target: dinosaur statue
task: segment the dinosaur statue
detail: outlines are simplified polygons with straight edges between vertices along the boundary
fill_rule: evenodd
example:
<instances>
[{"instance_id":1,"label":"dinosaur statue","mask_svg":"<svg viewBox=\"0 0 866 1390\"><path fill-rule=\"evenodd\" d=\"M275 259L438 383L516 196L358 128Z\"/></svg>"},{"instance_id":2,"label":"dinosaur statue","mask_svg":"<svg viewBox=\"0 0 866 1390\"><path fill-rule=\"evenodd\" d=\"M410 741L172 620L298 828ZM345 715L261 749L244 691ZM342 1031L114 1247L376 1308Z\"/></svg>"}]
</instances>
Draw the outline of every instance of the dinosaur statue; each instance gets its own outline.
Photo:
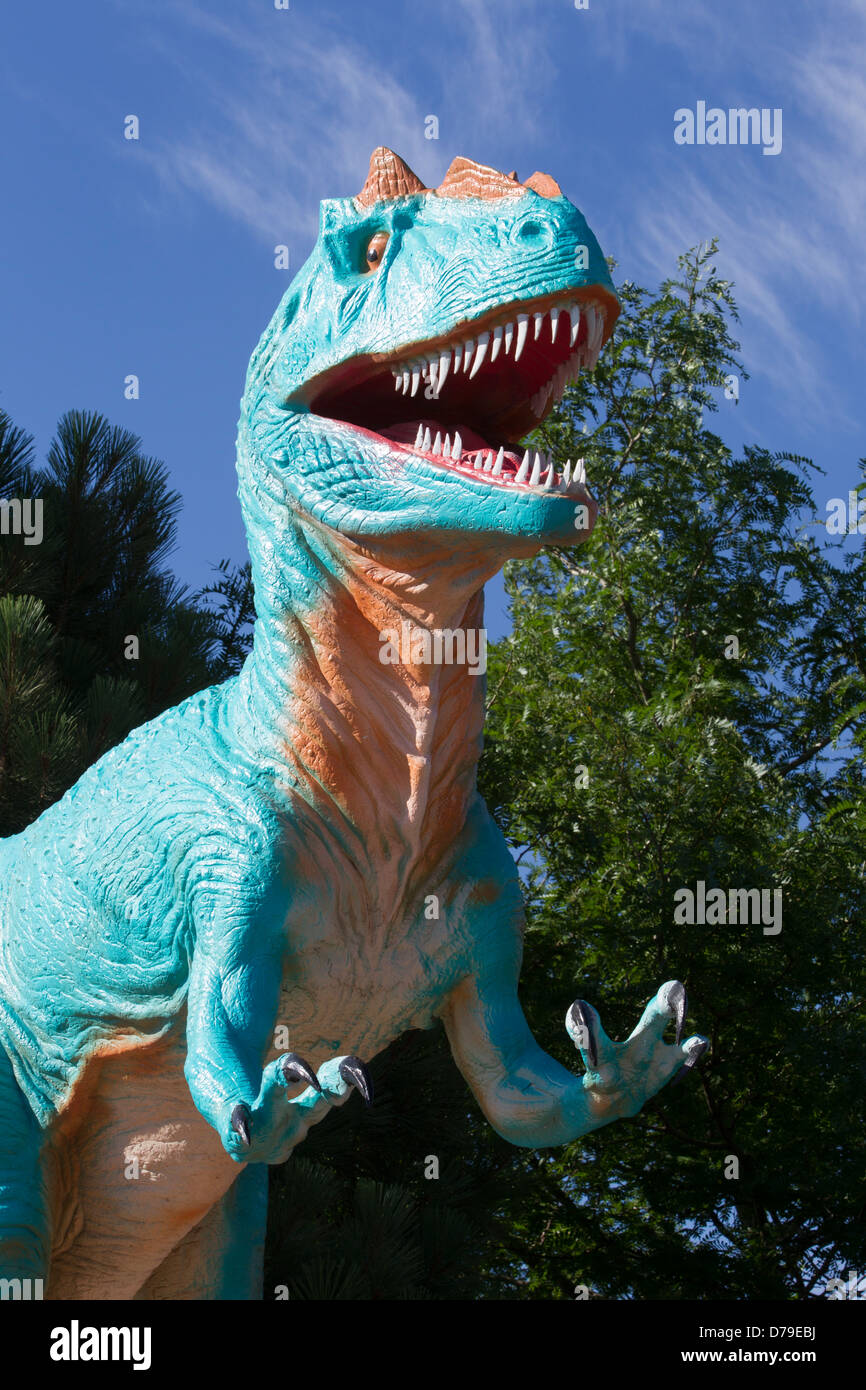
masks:
<instances>
[{"instance_id":1,"label":"dinosaur statue","mask_svg":"<svg viewBox=\"0 0 866 1390\"><path fill-rule=\"evenodd\" d=\"M572 1003L565 1021L586 1070L572 1075L534 1042L517 998L524 913L515 863L475 787L484 713L484 680L434 646L482 629L483 584L509 559L585 540L597 515L580 464L561 464L517 447L582 367L592 368L620 310L604 260L588 224L548 175L519 180L459 157L432 191L392 152L377 148L358 197L324 202L314 251L288 289L250 361L238 433L239 491L252 559L257 615L252 652L237 678L203 691L130 734L24 832L0 842L0 1279L42 1279L47 1298L261 1298L268 1170L355 1087L370 1101L369 1059L405 1031L443 1020L456 1062L492 1127L517 1146L557 1146L637 1110L673 1076L692 1067L708 1044L699 1036L680 1043L686 992L676 980L661 986L627 1041L611 1042L589 1003ZM384 660L386 632L408 634L409 643ZM673 1019L677 1044L662 1040Z\"/></svg>"}]
</instances>

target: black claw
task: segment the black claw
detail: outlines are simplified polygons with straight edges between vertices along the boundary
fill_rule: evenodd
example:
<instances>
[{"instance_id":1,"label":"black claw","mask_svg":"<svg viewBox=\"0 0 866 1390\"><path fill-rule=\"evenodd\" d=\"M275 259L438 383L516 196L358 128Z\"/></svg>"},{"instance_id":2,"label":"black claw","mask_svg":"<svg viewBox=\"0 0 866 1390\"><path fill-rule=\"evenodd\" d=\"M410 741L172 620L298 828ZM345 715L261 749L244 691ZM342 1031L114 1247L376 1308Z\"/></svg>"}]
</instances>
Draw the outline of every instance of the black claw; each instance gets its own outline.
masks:
<instances>
[{"instance_id":1,"label":"black claw","mask_svg":"<svg viewBox=\"0 0 866 1390\"><path fill-rule=\"evenodd\" d=\"M315 1074L307 1062L297 1054L288 1052L281 1063L281 1069L287 1084L303 1081L314 1088L321 1095L322 1089Z\"/></svg>"},{"instance_id":2,"label":"black claw","mask_svg":"<svg viewBox=\"0 0 866 1390\"><path fill-rule=\"evenodd\" d=\"M231 1115L231 1129L238 1134L246 1147L250 1147L251 1142L249 1125L250 1115L250 1109L243 1103L234 1106Z\"/></svg>"},{"instance_id":3,"label":"black claw","mask_svg":"<svg viewBox=\"0 0 866 1390\"><path fill-rule=\"evenodd\" d=\"M372 1103L373 1090L372 1079L366 1065L358 1058L354 1056L348 1056L342 1061L339 1068L342 1079L359 1090L368 1106Z\"/></svg>"},{"instance_id":4,"label":"black claw","mask_svg":"<svg viewBox=\"0 0 866 1390\"><path fill-rule=\"evenodd\" d=\"M677 1085L684 1081L690 1072L695 1069L702 1056L706 1051L708 1046L708 1042L704 1042L694 1049L689 1058L686 1062L675 1075L669 1084L671 1086Z\"/></svg>"},{"instance_id":5,"label":"black claw","mask_svg":"<svg viewBox=\"0 0 866 1390\"><path fill-rule=\"evenodd\" d=\"M596 1067L598 1059L595 1035L594 1035L589 1007L584 1000L578 999L572 1005L570 1011L587 1041L585 1049L587 1055L592 1066Z\"/></svg>"}]
</instances>

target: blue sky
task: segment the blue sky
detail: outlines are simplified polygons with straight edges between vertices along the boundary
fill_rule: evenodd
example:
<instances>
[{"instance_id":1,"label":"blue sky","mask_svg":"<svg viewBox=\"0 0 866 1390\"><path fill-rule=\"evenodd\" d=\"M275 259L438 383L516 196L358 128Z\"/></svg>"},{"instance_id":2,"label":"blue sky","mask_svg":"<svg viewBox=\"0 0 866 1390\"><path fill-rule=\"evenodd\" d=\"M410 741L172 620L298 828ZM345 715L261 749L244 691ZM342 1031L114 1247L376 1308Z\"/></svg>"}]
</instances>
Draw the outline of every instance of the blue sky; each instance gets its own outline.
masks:
<instances>
[{"instance_id":1,"label":"blue sky","mask_svg":"<svg viewBox=\"0 0 866 1390\"><path fill-rule=\"evenodd\" d=\"M458 153L528 177L536 168L551 173L583 212L620 274L652 286L674 269L678 252L713 235L720 237L719 268L736 283L744 364L751 375L736 407L723 401L712 425L736 448L743 440L811 456L828 473L816 486L819 505L856 485L864 385L862 260L866 219L866 9L861 0L835 0L832 8L803 0L591 0L584 11L567 0L395 0L375 6L340 0L290 0L289 10L275 10L273 0L45 0L4 10L0 74L4 211L0 224L0 288L4 313L0 358L0 405L45 448L62 411L95 408L141 435L146 452L163 458L185 502L173 568L196 587L219 557L245 558L245 545L235 492L234 438L246 363L293 271L302 264L315 236L318 201L359 191L375 144L389 144L432 186ZM767 157L759 145L678 145L673 113L699 103L782 110L782 152ZM502 630L501 590L495 589L488 623L493 637ZM290 247L292 272L274 269L274 246ZM124 117L139 116L140 140L123 140ZM124 400L124 377L140 376L140 400ZM439 118L439 140L424 138L428 115Z\"/></svg>"}]
</instances>

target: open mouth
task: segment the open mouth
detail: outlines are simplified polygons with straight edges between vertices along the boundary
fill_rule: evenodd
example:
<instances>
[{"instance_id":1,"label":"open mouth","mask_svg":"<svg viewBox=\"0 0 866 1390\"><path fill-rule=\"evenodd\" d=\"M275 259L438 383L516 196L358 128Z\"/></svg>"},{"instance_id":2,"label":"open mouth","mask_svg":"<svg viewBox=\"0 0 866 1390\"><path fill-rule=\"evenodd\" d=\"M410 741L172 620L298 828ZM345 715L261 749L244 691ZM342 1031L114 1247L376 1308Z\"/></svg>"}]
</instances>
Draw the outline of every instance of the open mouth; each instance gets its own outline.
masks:
<instances>
[{"instance_id":1,"label":"open mouth","mask_svg":"<svg viewBox=\"0 0 866 1390\"><path fill-rule=\"evenodd\" d=\"M449 334L390 353L354 358L314 378L302 392L312 412L388 440L410 456L420 457L443 469L477 477L494 485L582 495L583 462L558 464L543 454L521 449L516 442L539 425L581 370L594 369L615 300L599 287L503 305Z\"/></svg>"}]
</instances>

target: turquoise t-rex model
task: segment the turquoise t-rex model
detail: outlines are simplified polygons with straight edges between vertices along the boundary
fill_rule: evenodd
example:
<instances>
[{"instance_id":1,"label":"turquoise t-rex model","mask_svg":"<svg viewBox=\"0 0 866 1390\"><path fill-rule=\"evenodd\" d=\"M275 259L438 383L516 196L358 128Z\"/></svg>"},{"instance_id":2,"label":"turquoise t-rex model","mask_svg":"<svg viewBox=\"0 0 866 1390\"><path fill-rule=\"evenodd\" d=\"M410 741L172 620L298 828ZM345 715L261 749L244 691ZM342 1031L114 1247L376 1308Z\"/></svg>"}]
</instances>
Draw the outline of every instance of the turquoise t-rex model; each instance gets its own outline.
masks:
<instances>
[{"instance_id":1,"label":"turquoise t-rex model","mask_svg":"<svg viewBox=\"0 0 866 1390\"><path fill-rule=\"evenodd\" d=\"M545 174L526 182L458 158L436 190L427 190L396 155L379 148L358 198L323 202L316 248L286 293L251 360L238 431L239 490L252 558L257 614L253 650L239 677L204 691L132 733L23 833L0 844L0 1279L43 1279L49 1296L83 1298L260 1297L268 1163L279 1162L353 1085L370 1099L368 1060L404 1031L443 1019L457 1063L494 1129L519 1146L557 1146L637 1110L676 1073L695 1064L707 1042L679 1039L687 1002L680 983L663 984L626 1042L611 1042L591 1005L577 1000L565 1018L586 1070L575 1076L538 1048L517 1001L524 911L515 863L476 789L485 686L465 654L479 651L483 585L507 559L580 542L596 520L580 462L561 464L516 447L582 366L592 367L619 311L605 263L584 218ZM676 1020L677 1045L662 1041L668 1020Z\"/></svg>"}]
</instances>

